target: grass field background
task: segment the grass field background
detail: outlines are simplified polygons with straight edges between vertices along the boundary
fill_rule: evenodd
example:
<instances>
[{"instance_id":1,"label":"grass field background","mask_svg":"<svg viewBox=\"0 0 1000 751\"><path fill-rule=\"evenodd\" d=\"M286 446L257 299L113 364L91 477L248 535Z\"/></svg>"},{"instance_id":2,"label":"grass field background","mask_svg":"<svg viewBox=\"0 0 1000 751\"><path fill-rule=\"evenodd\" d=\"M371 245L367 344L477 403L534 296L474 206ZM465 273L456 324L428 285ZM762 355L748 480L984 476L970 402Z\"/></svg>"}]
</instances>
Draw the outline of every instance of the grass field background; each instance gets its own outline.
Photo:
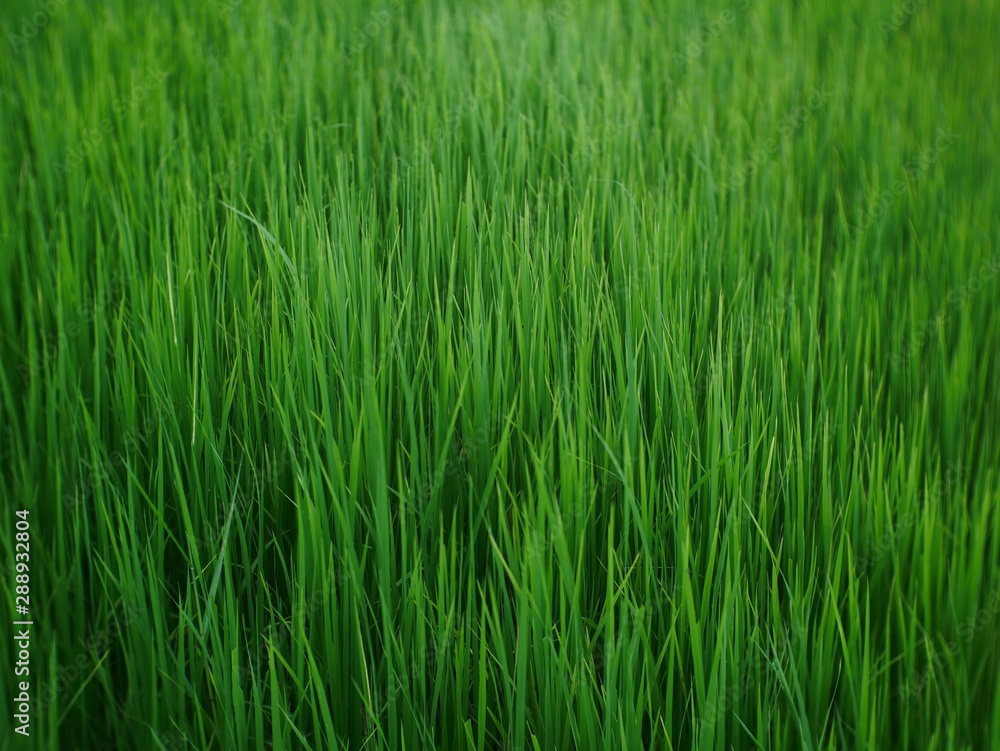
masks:
<instances>
[{"instance_id":1,"label":"grass field background","mask_svg":"<svg viewBox=\"0 0 1000 751\"><path fill-rule=\"evenodd\" d=\"M14 646L0 650L4 749L955 749L1000 749L1000 308L999 4L991 0L794 2L422 1L383 4L261 0L216 3L4 0L0 15L0 544L3 600L14 605L14 511L31 511L32 736L7 724L16 691Z\"/></svg>"}]
</instances>

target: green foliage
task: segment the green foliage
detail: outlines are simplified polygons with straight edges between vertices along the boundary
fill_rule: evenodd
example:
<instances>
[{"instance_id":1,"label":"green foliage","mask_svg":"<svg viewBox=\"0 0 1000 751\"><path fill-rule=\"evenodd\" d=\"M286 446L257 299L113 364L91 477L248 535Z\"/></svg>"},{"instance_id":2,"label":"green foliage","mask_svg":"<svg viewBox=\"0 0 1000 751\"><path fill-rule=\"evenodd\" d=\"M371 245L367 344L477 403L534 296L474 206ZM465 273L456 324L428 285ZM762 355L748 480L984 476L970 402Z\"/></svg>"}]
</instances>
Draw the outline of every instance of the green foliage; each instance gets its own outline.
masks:
<instances>
[{"instance_id":1,"label":"green foliage","mask_svg":"<svg viewBox=\"0 0 1000 751\"><path fill-rule=\"evenodd\" d=\"M997 3L586 1L318 3L311 0L135 3L4 0L0 20L0 497L3 600L14 603L14 510L32 511L33 735L4 749L210 749L977 749L1000 748L1000 477L1000 374ZM0 650L0 691L9 709L15 695L13 649Z\"/></svg>"}]
</instances>

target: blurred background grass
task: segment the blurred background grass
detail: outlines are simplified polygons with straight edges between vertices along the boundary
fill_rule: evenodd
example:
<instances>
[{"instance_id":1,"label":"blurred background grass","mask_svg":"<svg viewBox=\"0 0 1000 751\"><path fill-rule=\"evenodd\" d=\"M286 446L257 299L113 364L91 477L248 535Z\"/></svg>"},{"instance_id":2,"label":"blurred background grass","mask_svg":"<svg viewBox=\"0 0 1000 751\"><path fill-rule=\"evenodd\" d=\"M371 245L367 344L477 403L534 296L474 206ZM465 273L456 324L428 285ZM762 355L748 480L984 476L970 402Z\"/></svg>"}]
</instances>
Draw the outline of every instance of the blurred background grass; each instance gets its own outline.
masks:
<instances>
[{"instance_id":1,"label":"blurred background grass","mask_svg":"<svg viewBox=\"0 0 1000 751\"><path fill-rule=\"evenodd\" d=\"M192 4L7 0L0 12L0 390L0 470L5 510L32 509L33 737L5 736L5 748L541 748L1000 748L997 511L998 243L996 74L1000 13L996 3L520 2L317 3L306 0ZM4 698L15 696L12 651L0 654ZM13 566L13 534L0 536L4 565Z\"/></svg>"}]
</instances>

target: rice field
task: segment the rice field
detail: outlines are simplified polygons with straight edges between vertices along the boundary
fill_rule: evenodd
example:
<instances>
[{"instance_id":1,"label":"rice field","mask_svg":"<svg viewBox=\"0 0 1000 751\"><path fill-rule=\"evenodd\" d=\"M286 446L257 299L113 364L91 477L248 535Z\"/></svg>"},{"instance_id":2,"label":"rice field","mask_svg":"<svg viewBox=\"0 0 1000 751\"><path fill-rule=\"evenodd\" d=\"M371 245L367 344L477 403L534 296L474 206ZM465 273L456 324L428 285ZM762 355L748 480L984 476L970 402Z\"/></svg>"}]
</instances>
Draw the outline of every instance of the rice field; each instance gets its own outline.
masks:
<instances>
[{"instance_id":1,"label":"rice field","mask_svg":"<svg viewBox=\"0 0 1000 751\"><path fill-rule=\"evenodd\" d=\"M1000 4L990 0L847 0L834 4L748 0L415 0L411 2L4 0L0 22L0 586L9 607L0 670L5 713L0 749L201 751L727 749L1000 749L1000 97Z\"/></svg>"}]
</instances>

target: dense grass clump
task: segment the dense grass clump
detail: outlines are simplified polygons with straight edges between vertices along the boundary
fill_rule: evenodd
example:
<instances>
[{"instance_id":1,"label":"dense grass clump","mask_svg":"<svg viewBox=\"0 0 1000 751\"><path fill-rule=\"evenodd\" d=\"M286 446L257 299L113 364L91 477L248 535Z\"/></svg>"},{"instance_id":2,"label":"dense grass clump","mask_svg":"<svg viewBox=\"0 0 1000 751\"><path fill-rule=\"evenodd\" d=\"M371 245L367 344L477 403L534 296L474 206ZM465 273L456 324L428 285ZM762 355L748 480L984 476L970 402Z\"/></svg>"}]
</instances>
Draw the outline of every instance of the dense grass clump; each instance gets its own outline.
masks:
<instances>
[{"instance_id":1,"label":"dense grass clump","mask_svg":"<svg viewBox=\"0 0 1000 751\"><path fill-rule=\"evenodd\" d=\"M703 749L1000 749L1000 314L999 3L844 0L838 3L453 0L372 3L4 0L0 24L0 440L2 597L14 605L14 511L31 511L32 736L5 731L1 749ZM8 712L18 691L13 647L0 650L0 692Z\"/></svg>"}]
</instances>

